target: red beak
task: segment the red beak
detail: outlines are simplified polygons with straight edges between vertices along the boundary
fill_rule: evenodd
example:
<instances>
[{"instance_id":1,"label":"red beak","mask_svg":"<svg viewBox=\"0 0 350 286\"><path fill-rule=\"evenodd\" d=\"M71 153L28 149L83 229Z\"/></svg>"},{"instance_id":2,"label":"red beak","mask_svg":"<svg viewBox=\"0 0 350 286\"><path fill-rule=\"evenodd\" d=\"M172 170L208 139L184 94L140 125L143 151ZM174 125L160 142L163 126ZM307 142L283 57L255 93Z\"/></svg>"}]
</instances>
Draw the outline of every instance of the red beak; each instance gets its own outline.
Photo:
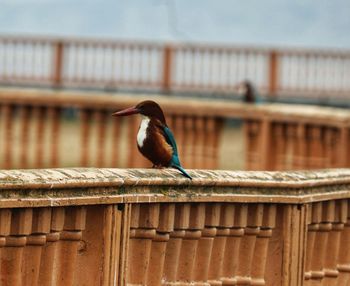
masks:
<instances>
[{"instance_id":1,"label":"red beak","mask_svg":"<svg viewBox=\"0 0 350 286\"><path fill-rule=\"evenodd\" d=\"M126 116L139 113L141 111L135 107L131 107L114 113L113 112L112 116Z\"/></svg>"}]
</instances>

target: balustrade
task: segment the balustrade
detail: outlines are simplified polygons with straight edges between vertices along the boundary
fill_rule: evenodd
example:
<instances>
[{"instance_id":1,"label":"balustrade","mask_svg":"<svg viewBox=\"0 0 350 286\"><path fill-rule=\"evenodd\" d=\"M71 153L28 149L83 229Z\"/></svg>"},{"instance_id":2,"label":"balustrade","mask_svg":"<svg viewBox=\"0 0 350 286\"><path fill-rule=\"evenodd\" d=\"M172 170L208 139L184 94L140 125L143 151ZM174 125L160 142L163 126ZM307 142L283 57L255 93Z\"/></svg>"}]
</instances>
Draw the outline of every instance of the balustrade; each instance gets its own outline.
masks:
<instances>
[{"instance_id":1,"label":"balustrade","mask_svg":"<svg viewBox=\"0 0 350 286\"><path fill-rule=\"evenodd\" d=\"M349 80L350 52L343 50L329 50L251 47L243 46L223 46L196 44L163 44L135 41L121 41L98 39L55 38L1 35L0 40L0 82L5 84L46 86L55 88L68 87L112 89L150 90L167 94L171 92L190 93L210 93L231 95L237 93L237 83L247 79L255 83L262 94L282 97L286 96L307 98L344 99L348 96L350 89Z\"/></svg>"},{"instance_id":2,"label":"balustrade","mask_svg":"<svg viewBox=\"0 0 350 286\"><path fill-rule=\"evenodd\" d=\"M346 167L350 166L349 142L350 138L350 113L345 109L298 105L264 104L257 106L241 103L205 100L200 101L181 98L167 99L155 96L140 96L89 94L74 92L60 92L33 90L0 89L0 134L4 141L0 145L1 154L0 163L1 168L32 168L77 166L114 167L148 167L152 165L140 155L136 145L136 137L140 119L136 116L124 118L112 118L111 112L134 105L143 100L153 98L163 107L169 127L173 130L177 143L182 164L187 168L220 169L220 159L237 159L228 154L223 154L224 158L220 157L225 121L229 119L242 119L243 125L245 168L249 170L283 170ZM235 142L225 142L225 144L235 144Z\"/></svg>"},{"instance_id":3,"label":"balustrade","mask_svg":"<svg viewBox=\"0 0 350 286\"><path fill-rule=\"evenodd\" d=\"M314 285L346 285L350 282L349 225L350 171L346 169L318 171L270 172L241 172L197 170L188 170L194 180L190 182L173 170L125 169L49 169L0 171L1 200L0 214L0 280L2 285L199 285L281 285L285 286Z\"/></svg>"}]
</instances>

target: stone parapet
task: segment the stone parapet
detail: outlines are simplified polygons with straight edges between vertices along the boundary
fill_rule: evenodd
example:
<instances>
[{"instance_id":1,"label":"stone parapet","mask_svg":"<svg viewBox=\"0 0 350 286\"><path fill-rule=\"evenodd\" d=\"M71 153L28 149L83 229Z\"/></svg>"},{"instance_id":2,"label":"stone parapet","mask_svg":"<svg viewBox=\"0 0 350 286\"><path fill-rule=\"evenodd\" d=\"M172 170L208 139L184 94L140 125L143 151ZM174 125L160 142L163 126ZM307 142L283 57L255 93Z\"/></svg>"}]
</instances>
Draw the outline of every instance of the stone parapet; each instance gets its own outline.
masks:
<instances>
[{"instance_id":1,"label":"stone parapet","mask_svg":"<svg viewBox=\"0 0 350 286\"><path fill-rule=\"evenodd\" d=\"M350 256L347 250L349 239L349 226L350 171L346 169L282 172L248 172L189 170L193 180L189 181L174 170L74 168L69 169L9 170L0 172L0 279L2 285L217 285L325 285L347 285L350 280Z\"/></svg>"}]
</instances>

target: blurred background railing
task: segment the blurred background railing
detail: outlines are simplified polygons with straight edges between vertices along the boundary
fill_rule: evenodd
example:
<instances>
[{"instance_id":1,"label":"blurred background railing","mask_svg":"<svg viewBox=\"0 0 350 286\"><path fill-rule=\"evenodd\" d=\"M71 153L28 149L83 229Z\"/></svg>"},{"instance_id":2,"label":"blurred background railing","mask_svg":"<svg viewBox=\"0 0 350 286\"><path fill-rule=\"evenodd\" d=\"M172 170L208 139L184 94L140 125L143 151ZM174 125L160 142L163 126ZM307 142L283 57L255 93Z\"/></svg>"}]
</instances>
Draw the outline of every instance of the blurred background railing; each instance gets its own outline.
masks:
<instances>
[{"instance_id":1,"label":"blurred background railing","mask_svg":"<svg viewBox=\"0 0 350 286\"><path fill-rule=\"evenodd\" d=\"M139 117L115 118L110 115L113 111L135 105L144 98L153 98L164 108L168 124L173 131L177 140L181 160L185 168L222 169L273 170L310 169L316 168L350 167L350 113L345 109L299 105L269 104L256 105L216 100L199 100L184 98L167 98L160 96L133 96L122 94L118 96L92 93L67 91L63 92L39 90L9 89L0 89L0 168L18 168L66 167L77 166L116 167L148 167L152 166L138 152L136 144L136 135L139 124ZM243 145L238 153L232 152L232 146ZM233 119L238 125L232 129L229 124ZM227 136L235 128L236 136ZM237 165L238 160L243 163Z\"/></svg>"},{"instance_id":2,"label":"blurred background railing","mask_svg":"<svg viewBox=\"0 0 350 286\"><path fill-rule=\"evenodd\" d=\"M129 89L134 90L147 90L165 93L173 92L194 93L236 94L237 83L245 79L250 79L264 95L275 97L295 97L325 99L334 98L343 99L348 97L350 92L350 51L332 50L244 47L219 46L194 44L163 44L92 39L55 38L1 35L0 40L0 83L7 84L59 87L99 88L115 90Z\"/></svg>"},{"instance_id":3,"label":"blurred background railing","mask_svg":"<svg viewBox=\"0 0 350 286\"><path fill-rule=\"evenodd\" d=\"M61 93L36 90L32 91L7 89L0 92L1 117L0 119L2 139L0 143L2 151L1 168L31 168L75 166L121 167L126 166L133 167L152 166L138 152L136 142L136 136L139 125L139 116L134 116L120 119L111 116L113 111L135 105L141 100L137 97L125 97L102 95L89 95L85 93L75 93L69 92ZM179 100L163 100L169 126L174 130L181 153L183 164L196 168L218 169L219 138L222 132L223 116L219 115L216 109L208 104L202 104L202 108L197 108L197 101L183 102Z\"/></svg>"},{"instance_id":4,"label":"blurred background railing","mask_svg":"<svg viewBox=\"0 0 350 286\"><path fill-rule=\"evenodd\" d=\"M345 109L298 105L269 104L271 105L263 105L254 112L258 118L249 118L245 120L244 131L246 157L245 162L247 170L286 170L330 168L350 166L350 155L348 150L350 146L350 113Z\"/></svg>"}]
</instances>

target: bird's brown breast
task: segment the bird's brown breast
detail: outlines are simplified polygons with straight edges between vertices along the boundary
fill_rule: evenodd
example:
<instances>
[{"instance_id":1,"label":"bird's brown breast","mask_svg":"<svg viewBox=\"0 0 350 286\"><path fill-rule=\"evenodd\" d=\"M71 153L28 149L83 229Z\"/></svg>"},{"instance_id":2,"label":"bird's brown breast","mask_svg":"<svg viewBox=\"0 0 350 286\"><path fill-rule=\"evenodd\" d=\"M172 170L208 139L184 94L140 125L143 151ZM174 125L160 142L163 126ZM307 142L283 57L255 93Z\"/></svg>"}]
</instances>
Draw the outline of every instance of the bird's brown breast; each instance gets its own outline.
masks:
<instances>
[{"instance_id":1,"label":"bird's brown breast","mask_svg":"<svg viewBox=\"0 0 350 286\"><path fill-rule=\"evenodd\" d=\"M167 143L165 138L161 131L154 125L150 124L146 131L146 137L143 142L142 146L138 146L140 152L155 165L160 165L165 167L169 166L173 153L172 147Z\"/></svg>"}]
</instances>

